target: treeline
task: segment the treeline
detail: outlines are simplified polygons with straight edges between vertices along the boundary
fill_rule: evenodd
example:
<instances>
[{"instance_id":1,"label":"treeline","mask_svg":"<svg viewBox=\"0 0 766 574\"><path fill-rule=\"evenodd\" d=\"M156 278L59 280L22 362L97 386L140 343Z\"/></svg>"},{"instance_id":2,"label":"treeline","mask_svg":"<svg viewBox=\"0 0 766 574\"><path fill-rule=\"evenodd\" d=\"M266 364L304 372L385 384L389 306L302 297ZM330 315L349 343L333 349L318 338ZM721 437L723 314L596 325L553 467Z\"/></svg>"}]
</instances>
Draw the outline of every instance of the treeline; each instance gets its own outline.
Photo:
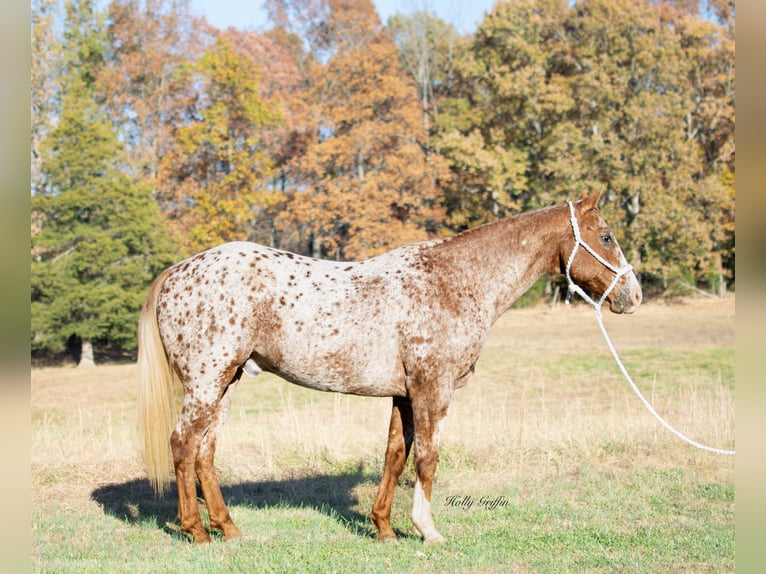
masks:
<instances>
[{"instance_id":1,"label":"treeline","mask_svg":"<svg viewBox=\"0 0 766 574\"><path fill-rule=\"evenodd\" d=\"M55 351L82 340L133 349L137 314L151 278L177 259L225 241L248 239L322 258L348 259L368 257L400 244L448 234L519 212L604 189L603 211L646 288L665 293L697 288L720 293L734 282L734 1L722 0L577 0L511 0L498 2L473 34L463 35L429 11L397 15L383 24L370 0L266 0L271 27L263 32L214 28L193 13L188 0L113 0L102 12L93 0L32 0L32 349Z\"/></svg>"}]
</instances>

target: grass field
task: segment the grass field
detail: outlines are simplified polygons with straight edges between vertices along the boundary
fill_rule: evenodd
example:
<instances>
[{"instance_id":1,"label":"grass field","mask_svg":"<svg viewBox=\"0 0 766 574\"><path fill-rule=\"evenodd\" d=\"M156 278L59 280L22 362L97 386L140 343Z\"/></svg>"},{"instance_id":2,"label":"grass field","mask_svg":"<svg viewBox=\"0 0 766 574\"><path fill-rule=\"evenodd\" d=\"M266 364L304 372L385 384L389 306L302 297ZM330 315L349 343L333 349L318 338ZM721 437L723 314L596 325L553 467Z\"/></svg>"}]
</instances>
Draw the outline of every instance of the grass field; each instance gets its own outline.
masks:
<instances>
[{"instance_id":1,"label":"grass field","mask_svg":"<svg viewBox=\"0 0 766 574\"><path fill-rule=\"evenodd\" d=\"M734 570L734 458L700 451L678 440L655 421L628 387L604 343L589 307L563 307L511 310L494 327L470 384L458 392L444 434L433 499L435 522L449 543L440 547L424 547L409 521L415 472L409 462L395 497L392 522L400 541L377 544L368 518L381 473L391 400L310 392L268 376L244 378L236 393L229 419L219 443L217 462L225 496L243 539L194 547L179 533L174 489L165 499L156 499L145 482L136 430L134 365L101 366L90 370L50 368L32 370L32 568L38 572L607 572L730 572ZM633 377L659 412L681 431L702 442L725 448L734 448L734 297L721 300L688 300L678 304L647 303L632 317L605 316L608 330Z\"/></svg>"}]
</instances>

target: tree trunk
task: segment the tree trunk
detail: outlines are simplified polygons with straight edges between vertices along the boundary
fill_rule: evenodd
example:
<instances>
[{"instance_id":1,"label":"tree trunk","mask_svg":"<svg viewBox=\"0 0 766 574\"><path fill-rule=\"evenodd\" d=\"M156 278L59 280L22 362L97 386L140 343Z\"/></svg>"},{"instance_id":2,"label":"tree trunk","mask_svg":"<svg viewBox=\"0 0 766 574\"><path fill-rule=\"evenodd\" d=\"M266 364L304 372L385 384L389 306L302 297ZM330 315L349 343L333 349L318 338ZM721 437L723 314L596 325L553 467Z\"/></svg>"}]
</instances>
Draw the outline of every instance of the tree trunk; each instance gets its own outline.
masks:
<instances>
[{"instance_id":1,"label":"tree trunk","mask_svg":"<svg viewBox=\"0 0 766 574\"><path fill-rule=\"evenodd\" d=\"M92 342L90 338L84 338L82 341L81 355L80 360L78 364L78 368L91 368L95 366Z\"/></svg>"}]
</instances>

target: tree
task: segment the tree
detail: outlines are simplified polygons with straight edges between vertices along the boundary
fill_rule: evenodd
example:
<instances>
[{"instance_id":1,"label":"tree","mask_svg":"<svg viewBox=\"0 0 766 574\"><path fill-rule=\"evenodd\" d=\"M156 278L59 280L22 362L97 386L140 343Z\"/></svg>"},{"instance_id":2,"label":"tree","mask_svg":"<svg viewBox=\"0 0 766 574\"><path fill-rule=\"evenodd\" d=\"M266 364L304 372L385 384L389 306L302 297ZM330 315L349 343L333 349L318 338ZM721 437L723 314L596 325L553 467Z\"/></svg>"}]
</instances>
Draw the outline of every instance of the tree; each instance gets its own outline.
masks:
<instances>
[{"instance_id":1,"label":"tree","mask_svg":"<svg viewBox=\"0 0 766 574\"><path fill-rule=\"evenodd\" d=\"M419 11L411 15L396 14L389 19L388 27L399 50L401 68L415 81L422 108L424 127L429 132L431 127L431 114L438 112L437 103L438 96L448 94L454 71L454 61L460 40L457 32L453 27L428 11Z\"/></svg>"},{"instance_id":2,"label":"tree","mask_svg":"<svg viewBox=\"0 0 766 574\"><path fill-rule=\"evenodd\" d=\"M55 21L58 14L58 5L56 0L32 0L32 30L31 95L31 179L34 185L40 181L41 146L44 139L51 129L57 110L56 80L60 63L60 43L57 39Z\"/></svg>"},{"instance_id":3,"label":"tree","mask_svg":"<svg viewBox=\"0 0 766 574\"><path fill-rule=\"evenodd\" d=\"M31 273L32 349L62 350L74 341L82 343L81 364L86 366L92 359L87 352L93 341L109 342L127 349L135 347L135 326L148 283L174 259L172 246L167 238L157 206L147 186L133 184L119 168L124 164L122 149L104 112L94 99L94 84L102 52L100 20L89 0L68 4L65 28L65 68L60 91L63 95L58 123L44 140L40 190L32 199L32 217L34 224Z\"/></svg>"},{"instance_id":4,"label":"tree","mask_svg":"<svg viewBox=\"0 0 766 574\"><path fill-rule=\"evenodd\" d=\"M664 290L703 281L720 267L716 246L721 241L721 229L711 207L725 202L725 191L718 176L711 176L689 130L689 117L693 114L695 95L690 79L691 71L698 61L684 51L682 38L674 21L661 18L657 9L650 4L623 0L616 5L602 0L590 0L573 7L568 23L571 37L577 41L573 48L573 58L582 70L572 82L578 98L574 116L580 121L580 134L585 144L581 149L586 174L609 190L606 216L623 223L617 232L647 284L653 282Z\"/></svg>"},{"instance_id":5,"label":"tree","mask_svg":"<svg viewBox=\"0 0 766 574\"><path fill-rule=\"evenodd\" d=\"M277 27L301 38L308 54L318 61L327 62L340 50L346 50L352 46L364 45L370 37L372 29L380 27L380 20L373 3L368 0L266 0L265 4L271 20Z\"/></svg>"},{"instance_id":6,"label":"tree","mask_svg":"<svg viewBox=\"0 0 766 574\"><path fill-rule=\"evenodd\" d=\"M703 173L702 178L713 192L707 202L707 217L711 223L712 267L708 283L723 294L728 280L733 280L734 268L735 144L734 140L735 104L734 2L730 0L714 0L707 3L707 8L718 20L694 18L682 13L672 15L672 22L678 32L685 59L688 63L687 76L692 104L687 112L686 123L687 139L696 143L702 155Z\"/></svg>"},{"instance_id":7,"label":"tree","mask_svg":"<svg viewBox=\"0 0 766 574\"><path fill-rule=\"evenodd\" d=\"M268 186L272 170L271 160L261 145L261 131L277 124L281 118L278 102L263 100L259 94L259 73L252 60L236 54L225 39L219 38L199 61L184 67L185 82L197 88L186 103L188 115L183 122L174 127L172 142L161 163L158 185L160 199L177 235L182 239L187 254L222 242L249 238L258 211L275 204L282 196Z\"/></svg>"},{"instance_id":8,"label":"tree","mask_svg":"<svg viewBox=\"0 0 766 574\"><path fill-rule=\"evenodd\" d=\"M204 33L204 24L190 13L189 0L112 0L108 6L108 20L105 58L98 75L96 89L105 104L116 130L125 144L131 171L138 180L155 187L161 159L167 152L171 138L172 127L183 120L190 87L177 79L182 66L199 58L210 41Z\"/></svg>"},{"instance_id":9,"label":"tree","mask_svg":"<svg viewBox=\"0 0 766 574\"><path fill-rule=\"evenodd\" d=\"M438 230L441 217L437 180L442 172L439 158L427 155L427 137L414 85L405 78L399 66L396 46L381 29L379 20L370 3L363 0L358 2L331 2L327 27L334 33L323 36L323 46L332 56L326 64L317 61L311 69L308 95L318 122L317 129L304 151L293 160L290 175L293 187L289 202L278 222L285 227L301 227L308 240L312 254L340 259L368 257L399 244L424 239Z\"/></svg>"},{"instance_id":10,"label":"tree","mask_svg":"<svg viewBox=\"0 0 766 574\"><path fill-rule=\"evenodd\" d=\"M279 29L261 33L228 28L220 34L239 58L250 60L259 71L258 95L263 101L278 102L282 120L259 131L260 148L267 155L272 166L268 188L274 191L275 200L258 209L250 230L249 236L259 241L292 250L300 250L301 246L293 229L280 233L273 222L285 205L284 198L289 186L290 162L304 151L316 129L316 119L313 114L306 93L306 56L297 37Z\"/></svg>"},{"instance_id":11,"label":"tree","mask_svg":"<svg viewBox=\"0 0 766 574\"><path fill-rule=\"evenodd\" d=\"M523 0L498 4L477 30L469 49L459 63L454 97L443 103L435 120L436 138L455 176L448 192L451 221L456 225L561 201L584 192L605 191L602 208L631 260L643 276L645 287L653 284L662 289L708 281L711 274L719 275L733 213L733 194L726 190L728 158L733 157L733 139L727 135L733 124L733 66L724 41L712 41L723 29L677 9L636 0L583 0L571 5L563 0Z\"/></svg>"},{"instance_id":12,"label":"tree","mask_svg":"<svg viewBox=\"0 0 766 574\"><path fill-rule=\"evenodd\" d=\"M453 95L443 102L435 119L435 147L444 155L451 167L453 178L446 192L451 225L458 229L510 215L547 202L541 195L547 178L539 171L551 133L564 123L566 111L572 106L567 67L564 56L567 48L563 25L568 10L565 0L520 0L515 2L498 3L492 13L487 15L464 52L460 52Z\"/></svg>"}]
</instances>

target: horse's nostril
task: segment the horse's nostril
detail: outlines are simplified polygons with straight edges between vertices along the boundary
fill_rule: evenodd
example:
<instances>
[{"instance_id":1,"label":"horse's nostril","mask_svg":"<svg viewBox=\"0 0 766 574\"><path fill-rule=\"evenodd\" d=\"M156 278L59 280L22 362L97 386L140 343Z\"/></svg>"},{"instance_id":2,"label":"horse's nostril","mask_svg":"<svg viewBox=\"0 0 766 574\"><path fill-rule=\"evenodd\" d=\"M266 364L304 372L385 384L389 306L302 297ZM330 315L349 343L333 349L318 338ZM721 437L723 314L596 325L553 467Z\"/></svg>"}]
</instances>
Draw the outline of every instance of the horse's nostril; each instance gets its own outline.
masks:
<instances>
[{"instance_id":1,"label":"horse's nostril","mask_svg":"<svg viewBox=\"0 0 766 574\"><path fill-rule=\"evenodd\" d=\"M633 292L633 300L635 305L637 306L641 304L642 300L642 295L641 291L637 290Z\"/></svg>"}]
</instances>

